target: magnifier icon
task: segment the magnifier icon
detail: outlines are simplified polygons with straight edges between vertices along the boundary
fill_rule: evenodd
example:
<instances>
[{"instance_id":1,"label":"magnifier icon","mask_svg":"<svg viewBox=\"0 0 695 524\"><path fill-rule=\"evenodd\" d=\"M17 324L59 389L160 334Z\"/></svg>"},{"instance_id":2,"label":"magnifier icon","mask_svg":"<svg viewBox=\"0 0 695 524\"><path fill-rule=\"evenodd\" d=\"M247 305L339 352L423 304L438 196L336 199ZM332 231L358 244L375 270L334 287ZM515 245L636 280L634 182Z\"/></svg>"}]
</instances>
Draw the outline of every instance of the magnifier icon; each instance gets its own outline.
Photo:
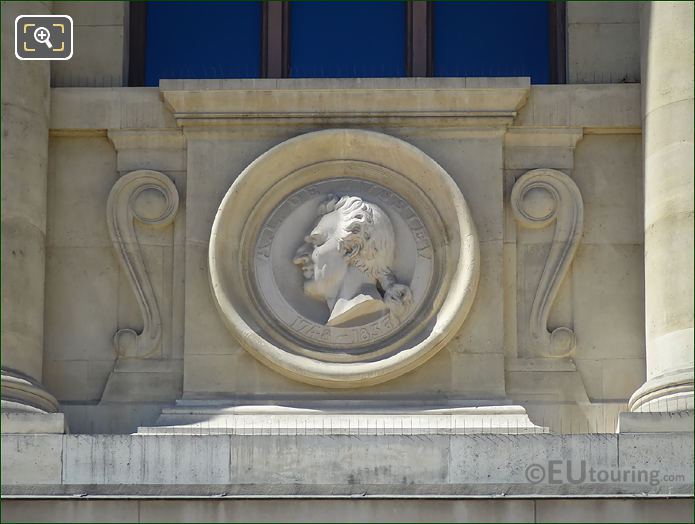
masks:
<instances>
[{"instance_id":1,"label":"magnifier icon","mask_svg":"<svg viewBox=\"0 0 695 524\"><path fill-rule=\"evenodd\" d=\"M34 37L37 42L44 44L46 44L49 49L53 47L50 41L50 32L45 27L41 26L36 28L34 32Z\"/></svg>"}]
</instances>

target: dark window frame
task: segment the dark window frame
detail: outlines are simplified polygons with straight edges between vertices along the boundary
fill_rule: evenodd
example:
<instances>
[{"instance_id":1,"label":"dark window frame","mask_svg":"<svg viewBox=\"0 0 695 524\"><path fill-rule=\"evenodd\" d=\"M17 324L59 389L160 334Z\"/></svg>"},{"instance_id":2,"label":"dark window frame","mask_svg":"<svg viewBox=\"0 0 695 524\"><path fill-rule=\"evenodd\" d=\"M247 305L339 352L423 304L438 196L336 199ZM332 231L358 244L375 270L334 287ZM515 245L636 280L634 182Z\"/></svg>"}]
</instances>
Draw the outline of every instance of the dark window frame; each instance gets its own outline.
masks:
<instances>
[{"instance_id":1,"label":"dark window frame","mask_svg":"<svg viewBox=\"0 0 695 524\"><path fill-rule=\"evenodd\" d=\"M147 16L147 2L129 1L128 36L128 61L128 86L133 87L145 86L146 66L146 48Z\"/></svg>"},{"instance_id":2,"label":"dark window frame","mask_svg":"<svg viewBox=\"0 0 695 524\"><path fill-rule=\"evenodd\" d=\"M549 38L550 84L567 84L567 58L566 45L567 32L566 1L551 1L548 6L549 10Z\"/></svg>"},{"instance_id":3,"label":"dark window frame","mask_svg":"<svg viewBox=\"0 0 695 524\"><path fill-rule=\"evenodd\" d=\"M433 54L432 37L433 33L432 24L433 3L419 0L408 2L407 24L406 69L408 76L413 77L428 77L433 76Z\"/></svg>"},{"instance_id":4,"label":"dark window frame","mask_svg":"<svg viewBox=\"0 0 695 524\"><path fill-rule=\"evenodd\" d=\"M289 2L279 1L269 1L263 2L262 23L261 70L262 78L286 78L289 74Z\"/></svg>"},{"instance_id":5,"label":"dark window frame","mask_svg":"<svg viewBox=\"0 0 695 524\"><path fill-rule=\"evenodd\" d=\"M289 40L291 2L276 0L263 2L262 12L261 49L261 78L287 78L289 74ZM411 77L433 77L433 15L434 3L426 0L407 1L406 30L406 74ZM142 1L129 1L128 54L128 87L145 86L147 22L147 1ZM551 84L565 84L567 80L566 29L566 2L549 0L548 4L549 14L549 59Z\"/></svg>"}]
</instances>

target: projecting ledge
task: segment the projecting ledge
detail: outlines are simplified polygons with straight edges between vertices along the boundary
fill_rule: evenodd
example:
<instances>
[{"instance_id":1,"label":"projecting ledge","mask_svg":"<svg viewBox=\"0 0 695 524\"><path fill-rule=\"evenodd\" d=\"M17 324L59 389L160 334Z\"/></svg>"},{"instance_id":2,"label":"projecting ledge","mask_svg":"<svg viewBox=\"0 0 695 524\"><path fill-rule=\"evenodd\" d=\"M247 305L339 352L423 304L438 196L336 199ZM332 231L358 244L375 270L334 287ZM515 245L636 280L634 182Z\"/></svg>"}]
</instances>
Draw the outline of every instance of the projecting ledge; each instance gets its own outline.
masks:
<instances>
[{"instance_id":1,"label":"projecting ledge","mask_svg":"<svg viewBox=\"0 0 695 524\"><path fill-rule=\"evenodd\" d=\"M510 435L490 434L468 435L261 435L5 435L2 440L2 497L23 496L172 496L238 496L377 497L381 496L504 497L552 496L557 497L656 497L693 496L693 434L665 433L632 435L603 434L587 435Z\"/></svg>"},{"instance_id":2,"label":"projecting ledge","mask_svg":"<svg viewBox=\"0 0 695 524\"><path fill-rule=\"evenodd\" d=\"M155 427L140 427L137 434L176 434L283 435L287 436L308 435L328 436L333 435L373 436L399 435L403 436L426 435L487 434L502 434L507 435L548 433L548 428L534 425L523 407L514 405L470 407L432 406L427 408L404 405L392 407L362 405L358 407L344 403L332 404L324 401L319 403L288 406L265 404L228 406L206 403L180 403L176 408L165 408Z\"/></svg>"},{"instance_id":3,"label":"projecting ledge","mask_svg":"<svg viewBox=\"0 0 695 524\"><path fill-rule=\"evenodd\" d=\"M459 124L508 126L529 97L530 86L529 78L457 78L423 79L410 78L336 79L182 80L164 80L159 83L163 99L174 115L179 125L215 125L228 120L286 119L291 120L398 119L427 118L442 119L453 118L460 120Z\"/></svg>"}]
</instances>

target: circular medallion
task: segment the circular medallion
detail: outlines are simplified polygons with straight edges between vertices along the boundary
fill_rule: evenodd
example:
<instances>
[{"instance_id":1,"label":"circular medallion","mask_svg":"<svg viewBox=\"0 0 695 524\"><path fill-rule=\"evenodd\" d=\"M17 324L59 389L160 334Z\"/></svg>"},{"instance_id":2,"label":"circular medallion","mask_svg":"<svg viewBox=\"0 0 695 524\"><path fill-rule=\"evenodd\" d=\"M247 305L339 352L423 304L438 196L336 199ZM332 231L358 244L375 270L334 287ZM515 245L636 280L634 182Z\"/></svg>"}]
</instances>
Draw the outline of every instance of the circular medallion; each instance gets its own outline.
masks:
<instances>
[{"instance_id":1,"label":"circular medallion","mask_svg":"<svg viewBox=\"0 0 695 524\"><path fill-rule=\"evenodd\" d=\"M232 332L249 352L277 371L307 383L331 387L359 387L383 382L421 365L456 334L471 305L477 283L479 259L477 237L466 203L452 179L431 158L403 141L378 133L353 130L328 130L303 135L276 146L254 161L235 181L222 202L213 224L209 256L211 283L219 311Z\"/></svg>"}]
</instances>

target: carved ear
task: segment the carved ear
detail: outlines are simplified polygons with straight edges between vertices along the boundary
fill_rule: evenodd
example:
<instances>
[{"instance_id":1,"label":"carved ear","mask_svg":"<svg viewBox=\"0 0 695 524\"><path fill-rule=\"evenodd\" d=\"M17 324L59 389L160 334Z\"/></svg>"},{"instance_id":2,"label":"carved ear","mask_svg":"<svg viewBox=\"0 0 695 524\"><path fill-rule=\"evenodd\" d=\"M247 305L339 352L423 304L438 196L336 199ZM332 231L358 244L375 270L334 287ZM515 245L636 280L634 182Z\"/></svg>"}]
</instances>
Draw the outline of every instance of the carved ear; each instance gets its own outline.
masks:
<instances>
[{"instance_id":1,"label":"carved ear","mask_svg":"<svg viewBox=\"0 0 695 524\"><path fill-rule=\"evenodd\" d=\"M352 258L359 254L361 247L359 243L355 243L351 245L346 245L344 249L344 255L350 258Z\"/></svg>"},{"instance_id":2,"label":"carved ear","mask_svg":"<svg viewBox=\"0 0 695 524\"><path fill-rule=\"evenodd\" d=\"M360 242L352 241L346 241L342 240L340 244L341 249L344 257L353 258L360 252L361 248Z\"/></svg>"}]
</instances>

